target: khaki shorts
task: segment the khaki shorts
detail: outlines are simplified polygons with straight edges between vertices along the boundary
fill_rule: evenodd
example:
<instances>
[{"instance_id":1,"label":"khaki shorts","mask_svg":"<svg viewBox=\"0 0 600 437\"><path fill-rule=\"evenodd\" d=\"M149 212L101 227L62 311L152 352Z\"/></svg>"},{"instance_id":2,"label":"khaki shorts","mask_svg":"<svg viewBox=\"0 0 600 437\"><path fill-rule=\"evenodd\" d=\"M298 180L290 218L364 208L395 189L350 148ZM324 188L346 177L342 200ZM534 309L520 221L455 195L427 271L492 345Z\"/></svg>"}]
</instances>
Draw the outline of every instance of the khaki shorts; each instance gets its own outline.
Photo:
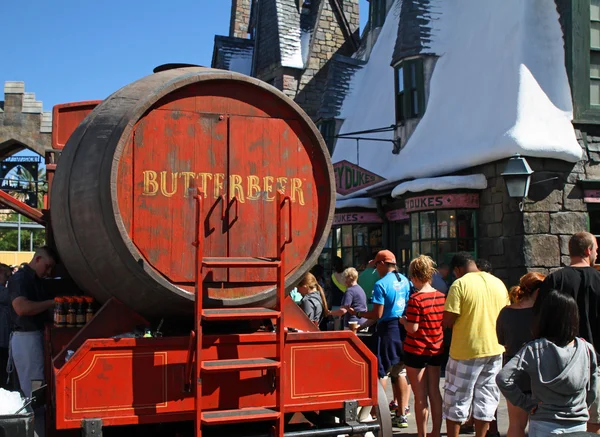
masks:
<instances>
[{"instance_id":1,"label":"khaki shorts","mask_svg":"<svg viewBox=\"0 0 600 437\"><path fill-rule=\"evenodd\" d=\"M599 386L596 394L596 398L594 402L590 408L589 411L590 418L588 422L594 424L600 424L600 384Z\"/></svg>"}]
</instances>

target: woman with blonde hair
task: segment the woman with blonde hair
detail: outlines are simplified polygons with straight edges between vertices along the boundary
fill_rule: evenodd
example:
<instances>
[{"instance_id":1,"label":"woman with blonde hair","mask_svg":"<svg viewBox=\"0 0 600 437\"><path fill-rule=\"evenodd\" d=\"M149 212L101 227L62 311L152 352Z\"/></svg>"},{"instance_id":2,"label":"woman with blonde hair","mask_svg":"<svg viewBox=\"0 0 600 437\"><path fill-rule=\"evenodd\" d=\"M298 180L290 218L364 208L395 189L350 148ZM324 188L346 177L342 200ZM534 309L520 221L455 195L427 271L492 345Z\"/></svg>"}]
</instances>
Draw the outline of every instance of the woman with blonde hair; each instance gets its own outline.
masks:
<instances>
[{"instance_id":1,"label":"woman with blonde hair","mask_svg":"<svg viewBox=\"0 0 600 437\"><path fill-rule=\"evenodd\" d=\"M314 275L310 273L306 273L305 275L297 286L298 292L302 295L302 299L299 305L312 322L319 326L320 321L330 313L327 304L324 292Z\"/></svg>"},{"instance_id":2,"label":"woman with blonde hair","mask_svg":"<svg viewBox=\"0 0 600 437\"><path fill-rule=\"evenodd\" d=\"M407 334L404 344L403 357L414 396L416 423L419 437L424 437L428 434L432 437L439 437L441 432L442 418L442 399L439 387L440 375L440 368L443 358L443 336L442 321L444 309L445 295L431 286L432 278L436 271L434 261L428 256L422 255L411 261L409 268L409 276L417 292L412 294L409 300L405 316L400 319L400 323L405 327ZM429 412L428 401L430 405L433 428L431 434L426 433Z\"/></svg>"},{"instance_id":3,"label":"woman with blonde hair","mask_svg":"<svg viewBox=\"0 0 600 437\"><path fill-rule=\"evenodd\" d=\"M354 267L348 267L341 273L347 288L341 303L342 307L339 309L331 312L331 315L337 316L341 316L345 315L344 326L349 327L349 322L357 322L357 327L363 324L367 319L358 317L348 311L349 308L353 308L354 312L367 312L367 301L365 292L357 282L359 277L358 272Z\"/></svg>"},{"instance_id":4,"label":"woman with blonde hair","mask_svg":"<svg viewBox=\"0 0 600 437\"><path fill-rule=\"evenodd\" d=\"M540 273L532 272L526 274L520 278L519 285L510 288L509 295L511 305L503 308L499 314L496 325L496 330L499 343L504 346L506 350L503 357L503 365L510 361L519 351L523 345L533 340L532 328L534 315L533 308L539 289L546 277ZM524 437L529 416L528 412L507 401L507 405L509 420L509 425L507 437ZM527 374L522 373L516 382L521 390L527 394L531 395L531 383Z\"/></svg>"}]
</instances>

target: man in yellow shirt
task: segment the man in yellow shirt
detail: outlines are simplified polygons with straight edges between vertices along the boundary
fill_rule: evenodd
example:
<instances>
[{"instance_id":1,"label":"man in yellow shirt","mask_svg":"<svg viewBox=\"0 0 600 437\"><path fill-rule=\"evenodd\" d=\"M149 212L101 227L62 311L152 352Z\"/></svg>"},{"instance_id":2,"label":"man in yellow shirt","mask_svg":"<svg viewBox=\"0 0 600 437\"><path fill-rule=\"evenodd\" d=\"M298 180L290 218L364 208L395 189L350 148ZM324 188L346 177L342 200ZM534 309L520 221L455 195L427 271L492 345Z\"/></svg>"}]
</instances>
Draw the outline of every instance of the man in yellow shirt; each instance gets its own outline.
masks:
<instances>
[{"instance_id":1,"label":"man in yellow shirt","mask_svg":"<svg viewBox=\"0 0 600 437\"><path fill-rule=\"evenodd\" d=\"M444 326L452 329L452 340L450 348L450 356L446 369L446 379L444 395L444 412L447 422L447 437L458 437L461 423L465 422L471 414L474 419L476 437L485 437L500 399L500 392L494 380L502 367L502 354L505 348L498 343L495 328L498 315L501 309L509 303L508 292L502 281L488 273L478 271L473 257L468 252L458 252L452 259L451 266L457 279L451 286L445 303Z\"/></svg>"}]
</instances>

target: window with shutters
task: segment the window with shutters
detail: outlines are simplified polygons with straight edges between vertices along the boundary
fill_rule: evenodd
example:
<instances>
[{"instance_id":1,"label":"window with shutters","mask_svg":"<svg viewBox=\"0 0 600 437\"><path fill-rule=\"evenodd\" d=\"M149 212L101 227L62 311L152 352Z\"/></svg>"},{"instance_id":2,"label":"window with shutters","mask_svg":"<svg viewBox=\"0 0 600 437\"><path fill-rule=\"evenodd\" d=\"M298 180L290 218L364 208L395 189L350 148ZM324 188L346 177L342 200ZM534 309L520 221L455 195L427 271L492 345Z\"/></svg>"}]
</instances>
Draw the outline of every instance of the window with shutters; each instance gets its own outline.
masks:
<instances>
[{"instance_id":1,"label":"window with shutters","mask_svg":"<svg viewBox=\"0 0 600 437\"><path fill-rule=\"evenodd\" d=\"M571 87L573 101L574 123L589 124L600 124L600 0L555 0L560 14L560 21L564 31L565 63Z\"/></svg>"},{"instance_id":2,"label":"window with shutters","mask_svg":"<svg viewBox=\"0 0 600 437\"><path fill-rule=\"evenodd\" d=\"M403 61L395 67L396 116L396 122L401 123L409 119L419 118L423 116L425 109L423 66L423 60L419 58Z\"/></svg>"},{"instance_id":3,"label":"window with shutters","mask_svg":"<svg viewBox=\"0 0 600 437\"><path fill-rule=\"evenodd\" d=\"M386 0L370 0L369 13L369 17L371 25L371 29L376 29L374 28L382 27L385 21L386 13Z\"/></svg>"}]
</instances>

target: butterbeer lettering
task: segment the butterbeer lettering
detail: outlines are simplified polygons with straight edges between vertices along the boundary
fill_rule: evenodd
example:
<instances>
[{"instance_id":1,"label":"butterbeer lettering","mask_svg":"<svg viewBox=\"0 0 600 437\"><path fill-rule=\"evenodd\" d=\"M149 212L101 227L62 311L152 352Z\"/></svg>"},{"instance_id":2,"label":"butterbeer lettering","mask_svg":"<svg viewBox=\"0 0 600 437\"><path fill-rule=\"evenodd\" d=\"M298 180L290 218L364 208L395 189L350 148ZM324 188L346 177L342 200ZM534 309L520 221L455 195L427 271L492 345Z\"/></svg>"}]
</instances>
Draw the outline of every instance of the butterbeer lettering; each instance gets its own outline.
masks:
<instances>
[{"instance_id":1,"label":"butterbeer lettering","mask_svg":"<svg viewBox=\"0 0 600 437\"><path fill-rule=\"evenodd\" d=\"M195 173L193 172L180 172L180 178L181 176L184 180L183 191L184 189L184 197L188 197L189 196L190 182L191 179L195 178Z\"/></svg>"},{"instance_id":2,"label":"butterbeer lettering","mask_svg":"<svg viewBox=\"0 0 600 437\"><path fill-rule=\"evenodd\" d=\"M230 175L230 190L231 196L236 197L240 203L244 203L245 201L244 197L244 193L242 185L242 176L233 174L235 175Z\"/></svg>"},{"instance_id":3,"label":"butterbeer lettering","mask_svg":"<svg viewBox=\"0 0 600 437\"><path fill-rule=\"evenodd\" d=\"M154 171L143 171L143 188L142 195L153 196L157 194L159 187L158 183L156 182L157 178L157 173Z\"/></svg>"},{"instance_id":4,"label":"butterbeer lettering","mask_svg":"<svg viewBox=\"0 0 600 437\"><path fill-rule=\"evenodd\" d=\"M221 173L218 173L214 175L214 197L216 198L220 196L223 192L223 183L225 176L225 175Z\"/></svg>"},{"instance_id":5,"label":"butterbeer lettering","mask_svg":"<svg viewBox=\"0 0 600 437\"><path fill-rule=\"evenodd\" d=\"M265 199L267 201L272 201L276 198L273 196L269 196L269 192L270 193L273 191L272 186L274 179L272 176L267 176L263 177L263 183Z\"/></svg>"},{"instance_id":6,"label":"butterbeer lettering","mask_svg":"<svg viewBox=\"0 0 600 437\"><path fill-rule=\"evenodd\" d=\"M200 188L203 193L205 198L208 196L208 179L212 180L214 176L210 173L198 173L196 177L201 179L201 184ZM215 198L218 197L216 194Z\"/></svg>"},{"instance_id":7,"label":"butterbeer lettering","mask_svg":"<svg viewBox=\"0 0 600 437\"><path fill-rule=\"evenodd\" d=\"M178 172L170 173L171 177L171 191L169 192L166 187L167 183L167 172L162 170L160 180L160 184L161 194L167 197L172 197L177 191L177 184Z\"/></svg>"},{"instance_id":8,"label":"butterbeer lettering","mask_svg":"<svg viewBox=\"0 0 600 437\"><path fill-rule=\"evenodd\" d=\"M250 200L260 200L260 184L259 186L260 181L259 177L254 175L249 175L247 178L247 187L248 192L247 199Z\"/></svg>"},{"instance_id":9,"label":"butterbeer lettering","mask_svg":"<svg viewBox=\"0 0 600 437\"><path fill-rule=\"evenodd\" d=\"M292 202L296 202L296 201L301 205L305 205L304 196L302 188L302 181L298 178L293 178L292 181L291 200ZM296 199L296 195L298 196L297 200Z\"/></svg>"},{"instance_id":10,"label":"butterbeer lettering","mask_svg":"<svg viewBox=\"0 0 600 437\"><path fill-rule=\"evenodd\" d=\"M277 191L282 194L285 194L285 187L288 181L288 178L286 177L278 177L277 180Z\"/></svg>"},{"instance_id":11,"label":"butterbeer lettering","mask_svg":"<svg viewBox=\"0 0 600 437\"><path fill-rule=\"evenodd\" d=\"M211 195L215 199L223 195L235 196L240 203L261 200L271 202L275 200L275 192L285 195L289 195L292 202L305 206L305 199L302 179L285 177L247 175L231 174L226 181L224 173L211 173L205 172L197 173L188 171L176 172L145 170L142 174L142 196L155 196L159 195L170 198L179 194L184 197L190 197L189 190L196 186L203 192L205 199Z\"/></svg>"}]
</instances>

